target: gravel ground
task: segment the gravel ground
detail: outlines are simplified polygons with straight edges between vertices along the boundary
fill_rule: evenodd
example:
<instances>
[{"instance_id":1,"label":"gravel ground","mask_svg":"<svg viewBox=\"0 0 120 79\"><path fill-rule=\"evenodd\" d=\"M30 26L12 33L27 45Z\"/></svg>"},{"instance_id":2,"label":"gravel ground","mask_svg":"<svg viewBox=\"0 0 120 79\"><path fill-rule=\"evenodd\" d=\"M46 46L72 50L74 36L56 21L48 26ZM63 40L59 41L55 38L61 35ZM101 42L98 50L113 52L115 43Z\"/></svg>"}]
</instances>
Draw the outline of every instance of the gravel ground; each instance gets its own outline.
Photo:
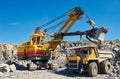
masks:
<instances>
[{"instance_id":1,"label":"gravel ground","mask_svg":"<svg viewBox=\"0 0 120 79\"><path fill-rule=\"evenodd\" d=\"M49 70L42 70L30 71L26 70L22 71L17 70L14 74L13 72L7 73L2 77L0 77L0 79L105 79L106 77L106 75L100 74L98 76L94 77L88 77L88 76L84 74L83 76L83 74L79 74L71 72L65 69L62 69L57 71Z\"/></svg>"}]
</instances>

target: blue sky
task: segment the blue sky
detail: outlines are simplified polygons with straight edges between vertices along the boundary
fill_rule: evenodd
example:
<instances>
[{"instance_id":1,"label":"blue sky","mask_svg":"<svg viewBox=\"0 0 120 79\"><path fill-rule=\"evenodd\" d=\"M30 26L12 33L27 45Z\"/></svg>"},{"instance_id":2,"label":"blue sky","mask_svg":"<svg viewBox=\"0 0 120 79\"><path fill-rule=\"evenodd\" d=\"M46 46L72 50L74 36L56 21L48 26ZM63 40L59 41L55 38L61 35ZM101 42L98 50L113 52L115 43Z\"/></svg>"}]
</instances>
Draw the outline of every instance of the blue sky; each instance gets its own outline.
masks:
<instances>
[{"instance_id":1,"label":"blue sky","mask_svg":"<svg viewBox=\"0 0 120 79\"><path fill-rule=\"evenodd\" d=\"M98 27L107 26L109 27L109 31L106 36L105 39L108 40L113 40L120 39L120 21L119 23L120 17L120 0L0 0L0 42L6 43L10 43L19 44L26 41L29 41L30 36L33 34L34 30L37 26L41 25L57 17L67 11L76 6L80 6L89 17L95 21ZM91 28L87 23L86 25L84 18L79 21L72 27L70 31L82 31ZM79 40L79 39L71 37L67 38L64 39L67 40L69 39L72 40Z\"/></svg>"}]
</instances>

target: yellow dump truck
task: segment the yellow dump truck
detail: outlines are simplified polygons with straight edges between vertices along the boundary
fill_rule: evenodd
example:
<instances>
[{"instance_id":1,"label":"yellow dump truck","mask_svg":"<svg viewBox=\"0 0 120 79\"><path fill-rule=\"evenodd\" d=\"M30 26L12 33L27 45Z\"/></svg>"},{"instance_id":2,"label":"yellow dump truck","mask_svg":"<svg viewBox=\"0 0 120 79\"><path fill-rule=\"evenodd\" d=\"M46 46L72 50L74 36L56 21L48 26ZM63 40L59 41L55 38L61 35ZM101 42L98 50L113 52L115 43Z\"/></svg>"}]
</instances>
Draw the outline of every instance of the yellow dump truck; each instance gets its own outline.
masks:
<instances>
[{"instance_id":1,"label":"yellow dump truck","mask_svg":"<svg viewBox=\"0 0 120 79\"><path fill-rule=\"evenodd\" d=\"M67 55L66 61L66 65L67 69L77 72L81 73L87 71L90 77L91 75L92 77L97 75L99 73L104 73L108 74L111 73L112 69L111 60L114 56L114 54L112 52L108 51L103 51L99 50L96 46L92 45L94 46L90 45L92 46L83 46L71 47L66 49L67 52L66 57Z\"/></svg>"}]
</instances>

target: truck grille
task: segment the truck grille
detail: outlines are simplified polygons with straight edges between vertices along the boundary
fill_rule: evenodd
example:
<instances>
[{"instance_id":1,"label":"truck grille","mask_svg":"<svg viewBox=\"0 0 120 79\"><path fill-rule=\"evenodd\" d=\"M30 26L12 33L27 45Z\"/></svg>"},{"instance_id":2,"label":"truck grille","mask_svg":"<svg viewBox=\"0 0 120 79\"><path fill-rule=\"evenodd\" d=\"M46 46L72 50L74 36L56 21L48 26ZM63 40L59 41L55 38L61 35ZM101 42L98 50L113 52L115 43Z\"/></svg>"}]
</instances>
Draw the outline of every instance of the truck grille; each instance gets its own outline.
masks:
<instances>
[{"instance_id":1,"label":"truck grille","mask_svg":"<svg viewBox=\"0 0 120 79\"><path fill-rule=\"evenodd\" d=\"M70 60L69 63L69 69L77 69L77 61L75 60Z\"/></svg>"},{"instance_id":2,"label":"truck grille","mask_svg":"<svg viewBox=\"0 0 120 79\"><path fill-rule=\"evenodd\" d=\"M78 62L75 60L70 60L69 63L76 64Z\"/></svg>"}]
</instances>

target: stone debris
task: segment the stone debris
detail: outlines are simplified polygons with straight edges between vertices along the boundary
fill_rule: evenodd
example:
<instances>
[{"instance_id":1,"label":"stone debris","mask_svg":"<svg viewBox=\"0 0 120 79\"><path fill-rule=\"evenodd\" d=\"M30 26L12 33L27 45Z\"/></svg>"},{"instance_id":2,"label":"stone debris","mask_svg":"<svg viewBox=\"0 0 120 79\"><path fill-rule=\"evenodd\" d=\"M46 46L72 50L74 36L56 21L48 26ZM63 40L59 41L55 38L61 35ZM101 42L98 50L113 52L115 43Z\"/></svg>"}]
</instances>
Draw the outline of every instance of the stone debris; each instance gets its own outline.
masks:
<instances>
[{"instance_id":1,"label":"stone debris","mask_svg":"<svg viewBox=\"0 0 120 79\"><path fill-rule=\"evenodd\" d=\"M66 59L65 61L66 57L67 56L62 55L64 56L61 56L56 60L59 67L60 68L64 68L65 67Z\"/></svg>"},{"instance_id":2,"label":"stone debris","mask_svg":"<svg viewBox=\"0 0 120 79\"><path fill-rule=\"evenodd\" d=\"M4 73L2 72L0 72L0 77L4 76Z\"/></svg>"},{"instance_id":3,"label":"stone debris","mask_svg":"<svg viewBox=\"0 0 120 79\"><path fill-rule=\"evenodd\" d=\"M10 65L3 63L1 64L0 65L0 72L6 73L11 72L16 72L16 66L13 64Z\"/></svg>"},{"instance_id":4,"label":"stone debris","mask_svg":"<svg viewBox=\"0 0 120 79\"><path fill-rule=\"evenodd\" d=\"M52 70L57 70L59 67L57 61L53 60L52 61L53 65L52 63Z\"/></svg>"},{"instance_id":5,"label":"stone debris","mask_svg":"<svg viewBox=\"0 0 120 79\"><path fill-rule=\"evenodd\" d=\"M13 64L9 66L11 72L16 72L16 66Z\"/></svg>"},{"instance_id":6,"label":"stone debris","mask_svg":"<svg viewBox=\"0 0 120 79\"><path fill-rule=\"evenodd\" d=\"M7 71L7 73L10 72L10 69L8 64L3 63L1 64L0 65L0 72L6 73Z\"/></svg>"},{"instance_id":7,"label":"stone debris","mask_svg":"<svg viewBox=\"0 0 120 79\"><path fill-rule=\"evenodd\" d=\"M120 79L120 63L117 62L114 66L113 71L112 73L108 75L106 79Z\"/></svg>"}]
</instances>

